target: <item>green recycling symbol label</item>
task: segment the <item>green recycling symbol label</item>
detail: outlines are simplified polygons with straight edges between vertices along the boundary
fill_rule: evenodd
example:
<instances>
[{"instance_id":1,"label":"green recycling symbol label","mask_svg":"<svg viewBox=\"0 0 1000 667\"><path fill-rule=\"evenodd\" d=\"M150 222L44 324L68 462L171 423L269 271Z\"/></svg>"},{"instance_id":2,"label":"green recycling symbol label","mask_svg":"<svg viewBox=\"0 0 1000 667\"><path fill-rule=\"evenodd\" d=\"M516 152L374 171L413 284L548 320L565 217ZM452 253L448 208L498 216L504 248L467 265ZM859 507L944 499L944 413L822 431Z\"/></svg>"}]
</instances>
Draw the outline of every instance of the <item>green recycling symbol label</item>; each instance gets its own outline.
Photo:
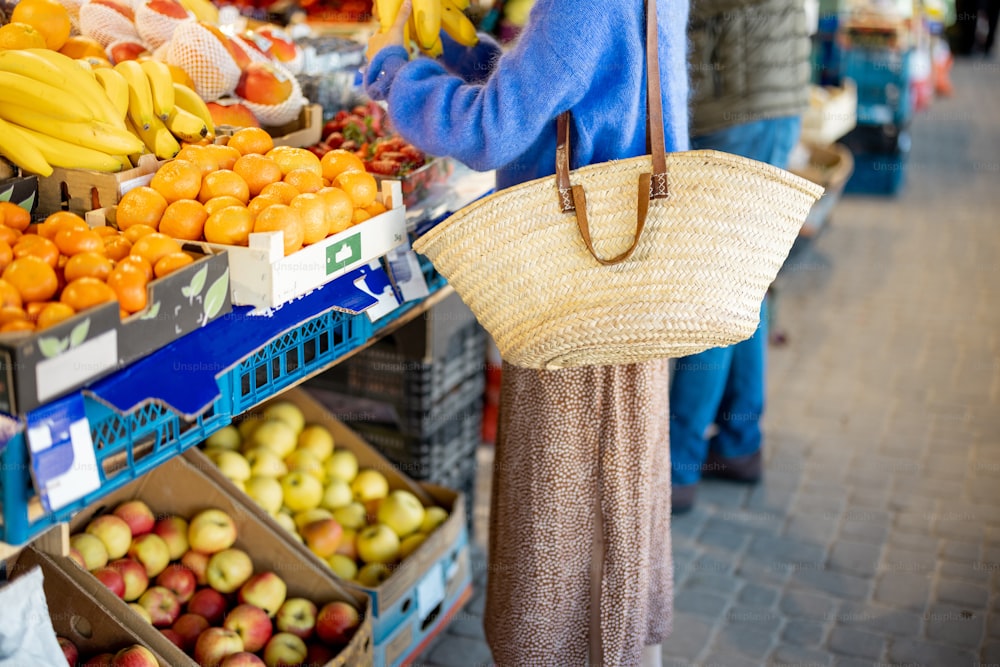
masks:
<instances>
[{"instance_id":1,"label":"green recycling symbol label","mask_svg":"<svg viewBox=\"0 0 1000 667\"><path fill-rule=\"evenodd\" d=\"M326 251L326 273L328 275L344 268L361 259L361 233L356 233L329 246Z\"/></svg>"}]
</instances>

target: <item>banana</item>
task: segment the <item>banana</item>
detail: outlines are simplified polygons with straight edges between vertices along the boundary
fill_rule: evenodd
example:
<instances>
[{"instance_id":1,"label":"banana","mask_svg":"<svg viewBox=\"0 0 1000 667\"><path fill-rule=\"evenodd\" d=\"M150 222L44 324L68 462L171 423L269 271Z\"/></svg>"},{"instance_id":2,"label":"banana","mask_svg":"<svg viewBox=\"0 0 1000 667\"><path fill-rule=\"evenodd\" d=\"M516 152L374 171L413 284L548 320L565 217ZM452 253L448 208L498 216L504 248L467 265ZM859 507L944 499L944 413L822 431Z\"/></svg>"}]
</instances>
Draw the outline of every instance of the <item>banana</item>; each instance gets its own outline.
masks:
<instances>
[{"instance_id":1,"label":"banana","mask_svg":"<svg viewBox=\"0 0 1000 667\"><path fill-rule=\"evenodd\" d=\"M413 0L412 4L416 30L415 36L420 47L429 53L434 47L436 42L440 39L439 35L441 28L441 17L442 11L441 0Z\"/></svg>"},{"instance_id":2,"label":"banana","mask_svg":"<svg viewBox=\"0 0 1000 667\"><path fill-rule=\"evenodd\" d=\"M448 35L457 42L465 46L474 46L479 42L475 27L462 10L457 7L451 0L441 0L442 7L441 26Z\"/></svg>"},{"instance_id":3,"label":"banana","mask_svg":"<svg viewBox=\"0 0 1000 667\"><path fill-rule=\"evenodd\" d=\"M179 152L181 147L177 140L159 118L153 116L149 128L145 129L135 123L130 115L129 121L137 135L141 138L149 152L154 154L161 159L171 159Z\"/></svg>"},{"instance_id":4,"label":"banana","mask_svg":"<svg viewBox=\"0 0 1000 667\"><path fill-rule=\"evenodd\" d=\"M458 9L462 11L466 10L470 5L470 0L442 0L442 2L446 4L449 2Z\"/></svg>"},{"instance_id":5,"label":"banana","mask_svg":"<svg viewBox=\"0 0 1000 667\"><path fill-rule=\"evenodd\" d=\"M204 121L197 116L181 108L175 106L173 111L166 121L165 124L172 134L181 141L192 143L197 143L206 137L208 133L208 129Z\"/></svg>"},{"instance_id":6,"label":"banana","mask_svg":"<svg viewBox=\"0 0 1000 667\"><path fill-rule=\"evenodd\" d=\"M377 10L380 27L380 32L387 32L395 22L397 16L403 0L375 0L375 6Z\"/></svg>"},{"instance_id":7,"label":"banana","mask_svg":"<svg viewBox=\"0 0 1000 667\"><path fill-rule=\"evenodd\" d=\"M208 132L206 136L210 135L214 136L214 122L210 112L204 100L191 88L182 84L174 82L173 86L175 94L175 106L180 108L200 118L204 123Z\"/></svg>"},{"instance_id":8,"label":"banana","mask_svg":"<svg viewBox=\"0 0 1000 667\"><path fill-rule=\"evenodd\" d=\"M129 153L138 150L142 142L129 131L112 126L102 121L72 122L60 120L39 114L33 110L22 107L9 106L4 109L3 114L6 120L17 125L34 130L70 143L100 151L112 155Z\"/></svg>"},{"instance_id":9,"label":"banana","mask_svg":"<svg viewBox=\"0 0 1000 667\"><path fill-rule=\"evenodd\" d=\"M152 121L155 116L153 109L153 96L148 79L139 62L132 60L118 62L114 67L126 80L129 90L129 103L128 114L137 129L149 131L152 125Z\"/></svg>"},{"instance_id":10,"label":"banana","mask_svg":"<svg viewBox=\"0 0 1000 667\"><path fill-rule=\"evenodd\" d=\"M175 95L173 85L173 78L169 68L164 62L153 59L145 59L139 64L147 77L152 96L153 111L162 120L166 121L175 108Z\"/></svg>"},{"instance_id":11,"label":"banana","mask_svg":"<svg viewBox=\"0 0 1000 667\"><path fill-rule=\"evenodd\" d=\"M30 108L45 115L69 121L82 121L93 120L94 116L87 108L81 105L69 105L64 102L65 92L45 82L9 72L0 71L0 116L4 115L2 110L7 104Z\"/></svg>"},{"instance_id":12,"label":"banana","mask_svg":"<svg viewBox=\"0 0 1000 667\"><path fill-rule=\"evenodd\" d=\"M96 78L115 107L120 117L123 121L127 114L129 103L129 90L127 82L122 74L111 68L99 68L94 71Z\"/></svg>"},{"instance_id":13,"label":"banana","mask_svg":"<svg viewBox=\"0 0 1000 667\"><path fill-rule=\"evenodd\" d=\"M97 120L104 121L117 128L124 130L124 124L118 116L117 111L109 98L92 73L87 72L79 66L76 60L56 51L39 48L22 50L46 59L52 65L65 72L70 80L70 85L64 89L92 109Z\"/></svg>"},{"instance_id":14,"label":"banana","mask_svg":"<svg viewBox=\"0 0 1000 667\"><path fill-rule=\"evenodd\" d=\"M53 173L53 169L40 150L21 133L17 130L15 125L8 123L0 118L0 153L22 169L43 176L49 176Z\"/></svg>"},{"instance_id":15,"label":"banana","mask_svg":"<svg viewBox=\"0 0 1000 667\"><path fill-rule=\"evenodd\" d=\"M20 126L10 125L38 149L50 165L57 167L107 172L116 172L124 169L120 158L101 151L89 148L48 135L44 133Z\"/></svg>"}]
</instances>

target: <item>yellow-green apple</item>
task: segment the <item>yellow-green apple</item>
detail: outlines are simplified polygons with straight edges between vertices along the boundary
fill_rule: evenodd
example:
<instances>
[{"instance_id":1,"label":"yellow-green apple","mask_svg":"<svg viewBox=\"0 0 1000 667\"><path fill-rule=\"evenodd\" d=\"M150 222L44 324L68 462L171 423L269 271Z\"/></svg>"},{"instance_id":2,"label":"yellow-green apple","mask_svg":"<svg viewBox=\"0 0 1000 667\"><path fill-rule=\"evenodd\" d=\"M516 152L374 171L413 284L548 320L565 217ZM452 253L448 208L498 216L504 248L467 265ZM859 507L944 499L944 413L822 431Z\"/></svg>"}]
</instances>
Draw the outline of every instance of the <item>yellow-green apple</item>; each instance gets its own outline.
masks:
<instances>
[{"instance_id":1,"label":"yellow-green apple","mask_svg":"<svg viewBox=\"0 0 1000 667\"><path fill-rule=\"evenodd\" d=\"M229 548L235 543L237 535L236 525L232 517L222 510L214 508L199 511L190 521L188 528L188 541L191 549L208 554L212 554Z\"/></svg>"},{"instance_id":2,"label":"yellow-green apple","mask_svg":"<svg viewBox=\"0 0 1000 667\"><path fill-rule=\"evenodd\" d=\"M335 575L341 579L349 581L354 579L358 573L358 568L354 559L339 553L335 553L327 558L327 563Z\"/></svg>"},{"instance_id":3,"label":"yellow-green apple","mask_svg":"<svg viewBox=\"0 0 1000 667\"><path fill-rule=\"evenodd\" d=\"M190 614L195 614L203 617L208 621L209 625L214 626L222 623L227 606L227 600L221 593L211 588L199 588L186 605L186 611Z\"/></svg>"},{"instance_id":4,"label":"yellow-green apple","mask_svg":"<svg viewBox=\"0 0 1000 667\"><path fill-rule=\"evenodd\" d=\"M341 541L335 553L345 556L353 560L357 560L356 537L357 531L353 529L345 529L342 534Z\"/></svg>"},{"instance_id":5,"label":"yellow-green apple","mask_svg":"<svg viewBox=\"0 0 1000 667\"><path fill-rule=\"evenodd\" d=\"M84 561L84 566L87 570L91 571L103 566L107 565L109 559L107 549L103 542L96 536L86 532L73 535L70 539L70 545L80 553Z\"/></svg>"},{"instance_id":6,"label":"yellow-green apple","mask_svg":"<svg viewBox=\"0 0 1000 667\"><path fill-rule=\"evenodd\" d=\"M323 495L323 484L313 476L307 473L296 471L291 471L279 479L283 490L283 504L294 512L298 512L317 507Z\"/></svg>"},{"instance_id":7,"label":"yellow-green apple","mask_svg":"<svg viewBox=\"0 0 1000 667\"><path fill-rule=\"evenodd\" d=\"M263 610L269 617L273 617L286 599L287 589L286 583L276 573L269 571L255 573L240 587L238 597L240 603L253 605Z\"/></svg>"},{"instance_id":8,"label":"yellow-green apple","mask_svg":"<svg viewBox=\"0 0 1000 667\"><path fill-rule=\"evenodd\" d=\"M235 548L229 548L212 555L209 560L206 573L209 586L221 593L228 594L236 591L253 575L253 562L245 551Z\"/></svg>"},{"instance_id":9,"label":"yellow-green apple","mask_svg":"<svg viewBox=\"0 0 1000 667\"><path fill-rule=\"evenodd\" d=\"M276 514L280 509L283 503L283 490L279 481L273 477L265 476L251 476L244 484L244 491L249 496L269 514Z\"/></svg>"},{"instance_id":10,"label":"yellow-green apple","mask_svg":"<svg viewBox=\"0 0 1000 667\"><path fill-rule=\"evenodd\" d=\"M114 560L122 557L127 553L133 537L129 524L119 517L112 514L107 514L96 517L87 523L85 531L99 538L104 544L107 550L109 560Z\"/></svg>"},{"instance_id":11,"label":"yellow-green apple","mask_svg":"<svg viewBox=\"0 0 1000 667\"><path fill-rule=\"evenodd\" d=\"M149 612L146 608L142 606L137 602L129 602L128 605L134 612L142 618L148 623L152 624L152 618Z\"/></svg>"},{"instance_id":12,"label":"yellow-green apple","mask_svg":"<svg viewBox=\"0 0 1000 667\"><path fill-rule=\"evenodd\" d=\"M307 643L307 656L304 665L328 665L337 655L337 651L333 648L318 642Z\"/></svg>"},{"instance_id":13,"label":"yellow-green apple","mask_svg":"<svg viewBox=\"0 0 1000 667\"><path fill-rule=\"evenodd\" d=\"M70 639L61 636L57 636L58 643L69 665L76 665L79 659L79 649Z\"/></svg>"},{"instance_id":14,"label":"yellow-green apple","mask_svg":"<svg viewBox=\"0 0 1000 667\"><path fill-rule=\"evenodd\" d=\"M183 604L187 602L195 592L197 585L195 574L187 567L179 563L172 563L165 568L156 578L156 585L162 586L172 591L180 602Z\"/></svg>"},{"instance_id":15,"label":"yellow-green apple","mask_svg":"<svg viewBox=\"0 0 1000 667\"><path fill-rule=\"evenodd\" d=\"M409 491L401 489L392 491L383 499L378 508L376 517L379 522L388 526L401 538L405 537L417 531L422 524L424 518L425 510L419 499Z\"/></svg>"},{"instance_id":16,"label":"yellow-green apple","mask_svg":"<svg viewBox=\"0 0 1000 667\"><path fill-rule=\"evenodd\" d=\"M249 463L243 455L236 451L225 449L213 449L206 449L204 453L218 468L222 475L233 481L244 481L250 478L251 474L251 468Z\"/></svg>"},{"instance_id":17,"label":"yellow-green apple","mask_svg":"<svg viewBox=\"0 0 1000 667\"><path fill-rule=\"evenodd\" d=\"M324 643L338 645L348 643L360 623L360 615L354 607L343 601L334 601L326 604L319 611L316 622L316 634Z\"/></svg>"},{"instance_id":18,"label":"yellow-green apple","mask_svg":"<svg viewBox=\"0 0 1000 667\"><path fill-rule=\"evenodd\" d=\"M309 522L301 529L301 533L307 547L320 558L324 559L334 554L339 545L343 530L339 523L333 517Z\"/></svg>"},{"instance_id":19,"label":"yellow-green apple","mask_svg":"<svg viewBox=\"0 0 1000 667\"><path fill-rule=\"evenodd\" d=\"M94 569L91 573L106 587L119 598L125 599L125 583L122 574L116 569L109 566Z\"/></svg>"},{"instance_id":20,"label":"yellow-green apple","mask_svg":"<svg viewBox=\"0 0 1000 667\"><path fill-rule=\"evenodd\" d=\"M418 532L409 535L400 542L400 559L405 559L415 551L426 539L428 535Z\"/></svg>"},{"instance_id":21,"label":"yellow-green apple","mask_svg":"<svg viewBox=\"0 0 1000 667\"><path fill-rule=\"evenodd\" d=\"M123 579L124 586L123 599L129 602L137 600L147 589L149 584L149 578L143 565L131 558L122 558L109 562L108 567L114 569L120 573Z\"/></svg>"},{"instance_id":22,"label":"yellow-green apple","mask_svg":"<svg viewBox=\"0 0 1000 667\"><path fill-rule=\"evenodd\" d=\"M113 510L113 514L123 519L129 526L131 530L133 538L150 532L155 524L155 517L152 511L144 501L137 499L122 502Z\"/></svg>"},{"instance_id":23,"label":"yellow-green apple","mask_svg":"<svg viewBox=\"0 0 1000 667\"><path fill-rule=\"evenodd\" d=\"M264 648L263 657L266 667L288 667L300 665L305 659L307 655L307 648L304 641L296 635L285 632L280 632L273 635Z\"/></svg>"},{"instance_id":24,"label":"yellow-green apple","mask_svg":"<svg viewBox=\"0 0 1000 667\"><path fill-rule=\"evenodd\" d=\"M264 447L276 454L279 458L283 459L295 449L298 434L284 421L272 419L260 423L252 432L247 442L248 450L258 447Z\"/></svg>"},{"instance_id":25,"label":"yellow-green apple","mask_svg":"<svg viewBox=\"0 0 1000 667\"><path fill-rule=\"evenodd\" d=\"M207 567L210 555L199 552L190 549L181 556L180 563L189 569L194 573L198 587L207 586Z\"/></svg>"},{"instance_id":26,"label":"yellow-green apple","mask_svg":"<svg viewBox=\"0 0 1000 667\"><path fill-rule=\"evenodd\" d=\"M394 561L399 557L400 547L400 541L394 530L383 524L374 524L361 529L356 536L356 548L360 559L366 563L389 563Z\"/></svg>"},{"instance_id":27,"label":"yellow-green apple","mask_svg":"<svg viewBox=\"0 0 1000 667\"><path fill-rule=\"evenodd\" d=\"M70 547L68 555L71 561L75 562L79 567L86 569L86 563L81 552L74 547Z\"/></svg>"},{"instance_id":28,"label":"yellow-green apple","mask_svg":"<svg viewBox=\"0 0 1000 667\"><path fill-rule=\"evenodd\" d=\"M386 564L380 563L369 563L364 565L359 569L355 579L361 585L372 588L378 587L383 582L391 576L392 572Z\"/></svg>"},{"instance_id":29,"label":"yellow-green apple","mask_svg":"<svg viewBox=\"0 0 1000 667\"><path fill-rule=\"evenodd\" d=\"M232 425L228 425L216 431L207 438L204 443L206 448L215 448L235 450L239 449L242 441L242 437L236 427Z\"/></svg>"},{"instance_id":30,"label":"yellow-green apple","mask_svg":"<svg viewBox=\"0 0 1000 667\"><path fill-rule=\"evenodd\" d=\"M297 530L301 530L306 524L323 519L332 519L333 515L331 511L318 507L296 513L292 517Z\"/></svg>"},{"instance_id":31,"label":"yellow-green apple","mask_svg":"<svg viewBox=\"0 0 1000 667\"><path fill-rule=\"evenodd\" d=\"M245 651L227 656L222 662L220 667L266 667L266 663L254 653ZM327 663L314 663L318 665Z\"/></svg>"},{"instance_id":32,"label":"yellow-green apple","mask_svg":"<svg viewBox=\"0 0 1000 667\"><path fill-rule=\"evenodd\" d=\"M324 461L330 457L334 450L334 439L332 434L329 429L320 424L310 424L305 426L299 434L297 441L297 449L311 451L320 461Z\"/></svg>"},{"instance_id":33,"label":"yellow-green apple","mask_svg":"<svg viewBox=\"0 0 1000 667\"><path fill-rule=\"evenodd\" d=\"M254 448L247 451L245 457L251 468L251 476L278 478L288 473L288 468L280 456L268 447L260 446L255 446Z\"/></svg>"},{"instance_id":34,"label":"yellow-green apple","mask_svg":"<svg viewBox=\"0 0 1000 667\"><path fill-rule=\"evenodd\" d=\"M279 511L277 514L273 515L273 517L277 523L288 531L293 535L297 536L298 534L296 525L292 516L288 513Z\"/></svg>"},{"instance_id":35,"label":"yellow-green apple","mask_svg":"<svg viewBox=\"0 0 1000 667\"><path fill-rule=\"evenodd\" d=\"M320 507L327 509L331 511L350 504L353 500L353 494L348 483L338 478L331 478L326 485L320 503Z\"/></svg>"},{"instance_id":36,"label":"yellow-green apple","mask_svg":"<svg viewBox=\"0 0 1000 667\"><path fill-rule=\"evenodd\" d=\"M336 449L324 463L324 468L327 475L328 479L340 479L350 484L358 474L359 464L356 456L351 451L343 449Z\"/></svg>"},{"instance_id":37,"label":"yellow-green apple","mask_svg":"<svg viewBox=\"0 0 1000 667\"><path fill-rule=\"evenodd\" d=\"M170 553L166 543L162 538L153 533L145 533L133 539L132 543L128 551L128 556L137 561L145 567L148 576L152 579L165 569L170 562Z\"/></svg>"},{"instance_id":38,"label":"yellow-green apple","mask_svg":"<svg viewBox=\"0 0 1000 667\"><path fill-rule=\"evenodd\" d=\"M162 538L167 545L171 560L180 559L189 548L188 539L188 521L182 517L175 515L159 518L154 525L152 532Z\"/></svg>"},{"instance_id":39,"label":"yellow-green apple","mask_svg":"<svg viewBox=\"0 0 1000 667\"><path fill-rule=\"evenodd\" d=\"M253 431L264 421L259 414L247 412L237 417L234 423L242 439L241 448L241 452L245 448Z\"/></svg>"},{"instance_id":40,"label":"yellow-green apple","mask_svg":"<svg viewBox=\"0 0 1000 667\"><path fill-rule=\"evenodd\" d=\"M265 419L282 421L292 427L292 428L297 435L303 430L305 423L304 415L299 407L292 402L287 400L276 400L266 405L262 411L262 415Z\"/></svg>"},{"instance_id":41,"label":"yellow-green apple","mask_svg":"<svg viewBox=\"0 0 1000 667\"><path fill-rule=\"evenodd\" d=\"M304 472L310 474L323 484L326 480L326 475L322 461L310 450L302 449L296 449L284 458L284 462L290 472L295 471Z\"/></svg>"},{"instance_id":42,"label":"yellow-green apple","mask_svg":"<svg viewBox=\"0 0 1000 667\"><path fill-rule=\"evenodd\" d=\"M297 597L287 599L279 609L275 617L275 627L280 632L285 632L293 634L305 640L311 637L313 633L318 609L312 601L305 598Z\"/></svg>"},{"instance_id":43,"label":"yellow-green apple","mask_svg":"<svg viewBox=\"0 0 1000 667\"><path fill-rule=\"evenodd\" d=\"M181 612L181 605L174 593L165 587L159 586L151 586L140 596L138 603L149 612L152 624L159 628L171 626L177 619Z\"/></svg>"},{"instance_id":44,"label":"yellow-green apple","mask_svg":"<svg viewBox=\"0 0 1000 667\"><path fill-rule=\"evenodd\" d=\"M437 506L432 506L425 509L424 517L419 530L421 533L429 534L434 531L437 527L446 521L448 517L448 513L444 508Z\"/></svg>"},{"instance_id":45,"label":"yellow-green apple","mask_svg":"<svg viewBox=\"0 0 1000 667\"><path fill-rule=\"evenodd\" d=\"M344 529L357 530L362 528L366 525L367 515L364 505L355 501L348 505L334 510L333 513L334 518L339 522Z\"/></svg>"},{"instance_id":46,"label":"yellow-green apple","mask_svg":"<svg viewBox=\"0 0 1000 667\"><path fill-rule=\"evenodd\" d=\"M112 663L113 667L158 667L159 662L151 651L142 645L134 644L118 651L114 656Z\"/></svg>"},{"instance_id":47,"label":"yellow-green apple","mask_svg":"<svg viewBox=\"0 0 1000 667\"><path fill-rule=\"evenodd\" d=\"M255 652L263 648L272 635L272 622L266 611L252 604L243 603L238 605L228 612L223 622L223 627L237 633L242 639L245 651Z\"/></svg>"},{"instance_id":48,"label":"yellow-green apple","mask_svg":"<svg viewBox=\"0 0 1000 667\"><path fill-rule=\"evenodd\" d=\"M234 631L221 627L210 627L201 634L196 641L193 657L197 663L203 667L219 667L225 657L243 651L243 642L239 635Z\"/></svg>"},{"instance_id":49,"label":"yellow-green apple","mask_svg":"<svg viewBox=\"0 0 1000 667\"><path fill-rule=\"evenodd\" d=\"M385 476L376 470L369 468L360 471L350 484L355 500L364 503L368 501L384 498L389 494L389 485Z\"/></svg>"},{"instance_id":50,"label":"yellow-green apple","mask_svg":"<svg viewBox=\"0 0 1000 667\"><path fill-rule=\"evenodd\" d=\"M208 620L203 616L198 613L187 612L180 615L170 628L177 634L181 641L179 645L185 652L190 654L193 650L198 637L205 630L210 626Z\"/></svg>"}]
</instances>

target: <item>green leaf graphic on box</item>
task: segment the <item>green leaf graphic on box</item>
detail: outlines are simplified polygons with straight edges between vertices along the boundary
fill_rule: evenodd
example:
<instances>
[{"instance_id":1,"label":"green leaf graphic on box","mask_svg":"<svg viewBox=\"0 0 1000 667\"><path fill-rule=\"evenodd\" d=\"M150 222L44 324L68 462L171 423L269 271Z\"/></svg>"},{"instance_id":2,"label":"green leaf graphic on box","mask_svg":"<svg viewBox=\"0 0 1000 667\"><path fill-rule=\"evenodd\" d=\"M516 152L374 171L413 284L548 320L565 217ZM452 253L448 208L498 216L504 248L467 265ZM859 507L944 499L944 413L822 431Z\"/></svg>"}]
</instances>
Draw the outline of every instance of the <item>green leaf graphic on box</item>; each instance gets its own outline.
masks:
<instances>
[{"instance_id":1,"label":"green leaf graphic on box","mask_svg":"<svg viewBox=\"0 0 1000 667\"><path fill-rule=\"evenodd\" d=\"M161 302L157 301L152 304L149 308L147 312L140 316L139 320L146 320L153 319L157 317L160 310Z\"/></svg>"},{"instance_id":2,"label":"green leaf graphic on box","mask_svg":"<svg viewBox=\"0 0 1000 667\"><path fill-rule=\"evenodd\" d=\"M200 293L204 286L207 278L208 268L207 266L203 266L192 278L191 283L182 289L182 294L187 297L192 298Z\"/></svg>"},{"instance_id":3,"label":"green leaf graphic on box","mask_svg":"<svg viewBox=\"0 0 1000 667\"><path fill-rule=\"evenodd\" d=\"M71 332L69 338L69 347L75 347L83 343L86 339L89 331L90 319L88 318L74 327Z\"/></svg>"},{"instance_id":4,"label":"green leaf graphic on box","mask_svg":"<svg viewBox=\"0 0 1000 667\"><path fill-rule=\"evenodd\" d=\"M2 192L0 192L0 201L10 201L13 191L13 185Z\"/></svg>"},{"instance_id":5,"label":"green leaf graphic on box","mask_svg":"<svg viewBox=\"0 0 1000 667\"><path fill-rule=\"evenodd\" d=\"M52 358L57 356L67 349L70 343L69 339L60 339L53 337L41 337L38 341L38 347L43 356L47 358Z\"/></svg>"},{"instance_id":6,"label":"green leaf graphic on box","mask_svg":"<svg viewBox=\"0 0 1000 667\"><path fill-rule=\"evenodd\" d=\"M332 245L327 248L327 274L332 273L360 260L361 258L361 234L357 233Z\"/></svg>"},{"instance_id":7,"label":"green leaf graphic on box","mask_svg":"<svg viewBox=\"0 0 1000 667\"><path fill-rule=\"evenodd\" d=\"M229 273L227 267L223 274L212 283L205 295L204 303L205 321L211 320L220 312L224 304L229 288Z\"/></svg>"},{"instance_id":8,"label":"green leaf graphic on box","mask_svg":"<svg viewBox=\"0 0 1000 667\"><path fill-rule=\"evenodd\" d=\"M37 193L37 191L34 191L29 198L21 203L20 205L28 211L30 212L33 210Z\"/></svg>"}]
</instances>

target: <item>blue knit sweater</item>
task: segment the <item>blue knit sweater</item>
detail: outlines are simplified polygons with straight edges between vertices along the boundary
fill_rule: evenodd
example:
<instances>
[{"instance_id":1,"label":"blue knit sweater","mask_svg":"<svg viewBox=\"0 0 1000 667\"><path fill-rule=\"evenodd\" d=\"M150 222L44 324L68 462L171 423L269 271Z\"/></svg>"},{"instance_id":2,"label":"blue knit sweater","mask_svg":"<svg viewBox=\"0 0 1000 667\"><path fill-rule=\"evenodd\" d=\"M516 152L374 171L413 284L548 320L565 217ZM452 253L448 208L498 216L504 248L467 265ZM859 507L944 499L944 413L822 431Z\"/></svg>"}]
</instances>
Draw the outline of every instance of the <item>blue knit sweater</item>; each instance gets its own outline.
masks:
<instances>
[{"instance_id":1,"label":"blue knit sweater","mask_svg":"<svg viewBox=\"0 0 1000 667\"><path fill-rule=\"evenodd\" d=\"M646 154L645 12L643 0L537 0L525 28L512 50L503 53L496 43L482 35L477 47L464 48L445 38L445 53L437 60L421 57L409 61L403 47L386 47L373 56L365 74L366 91L374 99L387 101L391 123L404 138L431 155L452 156L477 171L497 170L497 189L555 173L555 118L566 109L572 110L572 167ZM657 0L661 86L667 152L688 149L688 82L686 66L687 0Z\"/></svg>"}]
</instances>

